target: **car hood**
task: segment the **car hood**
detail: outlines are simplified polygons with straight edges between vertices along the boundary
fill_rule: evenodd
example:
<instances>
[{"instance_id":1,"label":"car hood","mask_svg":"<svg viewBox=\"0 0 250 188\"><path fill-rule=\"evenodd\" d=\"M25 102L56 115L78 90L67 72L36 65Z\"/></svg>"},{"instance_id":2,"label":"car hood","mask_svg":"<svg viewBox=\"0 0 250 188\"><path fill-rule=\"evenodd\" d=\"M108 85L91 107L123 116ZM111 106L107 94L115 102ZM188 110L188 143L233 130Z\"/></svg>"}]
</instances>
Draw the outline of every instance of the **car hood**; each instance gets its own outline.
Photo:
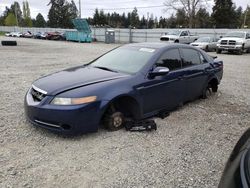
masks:
<instances>
[{"instance_id":1,"label":"car hood","mask_svg":"<svg viewBox=\"0 0 250 188\"><path fill-rule=\"evenodd\" d=\"M81 66L79 67L75 67L58 72L45 76L37 80L33 83L33 86L43 91L48 95L55 95L65 91L84 86L98 83L116 79L120 79L129 76L129 75L121 73L113 72L100 69L88 66Z\"/></svg>"},{"instance_id":2,"label":"car hood","mask_svg":"<svg viewBox=\"0 0 250 188\"><path fill-rule=\"evenodd\" d=\"M206 42L195 42L191 43L191 45L208 45L210 43Z\"/></svg>"},{"instance_id":3,"label":"car hood","mask_svg":"<svg viewBox=\"0 0 250 188\"><path fill-rule=\"evenodd\" d=\"M241 41L243 40L243 38L233 37L223 37L225 38L221 38L221 40L228 40Z\"/></svg>"}]
</instances>

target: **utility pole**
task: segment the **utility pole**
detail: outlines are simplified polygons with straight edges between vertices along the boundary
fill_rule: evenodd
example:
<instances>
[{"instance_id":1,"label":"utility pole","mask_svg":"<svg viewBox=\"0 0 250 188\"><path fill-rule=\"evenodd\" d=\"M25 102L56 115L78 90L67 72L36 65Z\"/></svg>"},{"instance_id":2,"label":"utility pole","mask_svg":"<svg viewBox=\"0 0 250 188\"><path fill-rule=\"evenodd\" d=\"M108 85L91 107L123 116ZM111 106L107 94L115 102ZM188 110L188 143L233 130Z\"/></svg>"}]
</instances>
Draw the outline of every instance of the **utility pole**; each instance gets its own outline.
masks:
<instances>
[{"instance_id":1,"label":"utility pole","mask_svg":"<svg viewBox=\"0 0 250 188\"><path fill-rule=\"evenodd\" d=\"M79 18L81 18L81 0L79 0Z\"/></svg>"}]
</instances>

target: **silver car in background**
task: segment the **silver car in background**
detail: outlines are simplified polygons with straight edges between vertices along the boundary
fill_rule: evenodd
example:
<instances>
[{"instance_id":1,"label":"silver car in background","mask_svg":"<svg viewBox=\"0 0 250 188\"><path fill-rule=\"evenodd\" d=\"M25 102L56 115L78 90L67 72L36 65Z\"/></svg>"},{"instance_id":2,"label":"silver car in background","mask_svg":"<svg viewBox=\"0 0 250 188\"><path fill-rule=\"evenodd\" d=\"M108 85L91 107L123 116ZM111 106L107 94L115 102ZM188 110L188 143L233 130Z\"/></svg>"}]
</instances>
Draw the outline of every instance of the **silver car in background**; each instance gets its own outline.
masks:
<instances>
[{"instance_id":1,"label":"silver car in background","mask_svg":"<svg viewBox=\"0 0 250 188\"><path fill-rule=\"evenodd\" d=\"M199 38L194 42L189 45L194 46L206 51L216 51L217 45L217 41L218 43L219 38L213 37L207 36L209 37L201 37Z\"/></svg>"}]
</instances>

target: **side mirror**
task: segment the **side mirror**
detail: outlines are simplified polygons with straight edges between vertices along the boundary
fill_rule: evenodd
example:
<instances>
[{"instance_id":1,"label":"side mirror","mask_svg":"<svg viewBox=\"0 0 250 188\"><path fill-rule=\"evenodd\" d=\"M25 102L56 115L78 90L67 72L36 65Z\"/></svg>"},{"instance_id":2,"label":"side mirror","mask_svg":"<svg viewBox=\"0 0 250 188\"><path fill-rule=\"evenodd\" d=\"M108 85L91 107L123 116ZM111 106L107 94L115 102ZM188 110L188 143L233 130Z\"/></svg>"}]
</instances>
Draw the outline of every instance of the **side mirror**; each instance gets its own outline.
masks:
<instances>
[{"instance_id":1,"label":"side mirror","mask_svg":"<svg viewBox=\"0 0 250 188\"><path fill-rule=\"evenodd\" d=\"M170 70L168 69L170 68L162 67L157 67L151 72L149 72L149 78L151 78L151 79L156 77L159 76L163 76L168 74Z\"/></svg>"}]
</instances>

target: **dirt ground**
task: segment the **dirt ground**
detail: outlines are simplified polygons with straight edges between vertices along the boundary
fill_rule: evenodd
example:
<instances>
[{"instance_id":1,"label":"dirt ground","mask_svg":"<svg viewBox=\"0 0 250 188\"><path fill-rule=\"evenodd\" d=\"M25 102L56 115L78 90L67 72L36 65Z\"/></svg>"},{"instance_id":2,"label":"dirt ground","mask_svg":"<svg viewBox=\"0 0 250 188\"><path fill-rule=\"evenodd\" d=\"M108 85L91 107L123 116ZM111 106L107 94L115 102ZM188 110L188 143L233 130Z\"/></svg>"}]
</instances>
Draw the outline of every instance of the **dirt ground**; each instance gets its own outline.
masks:
<instances>
[{"instance_id":1,"label":"dirt ground","mask_svg":"<svg viewBox=\"0 0 250 188\"><path fill-rule=\"evenodd\" d=\"M45 41L30 39L17 39L19 45L15 47L8 47L0 46L0 187L111 187L185 187L210 188L217 187L224 165L233 147L242 133L250 126L250 54L237 55L225 54L217 55L220 59L224 60L224 76L217 94L206 100L199 99L184 106L173 112L165 119L155 119L159 130L151 132L127 132L123 129L115 132L111 132L101 129L96 133L89 134L71 138L62 137L32 126L25 119L23 104L25 94L34 80L44 75L63 69L85 63L95 58L101 54L119 45L106 44L100 43L84 44L67 42ZM8 39L0 36L0 40Z\"/></svg>"}]
</instances>

